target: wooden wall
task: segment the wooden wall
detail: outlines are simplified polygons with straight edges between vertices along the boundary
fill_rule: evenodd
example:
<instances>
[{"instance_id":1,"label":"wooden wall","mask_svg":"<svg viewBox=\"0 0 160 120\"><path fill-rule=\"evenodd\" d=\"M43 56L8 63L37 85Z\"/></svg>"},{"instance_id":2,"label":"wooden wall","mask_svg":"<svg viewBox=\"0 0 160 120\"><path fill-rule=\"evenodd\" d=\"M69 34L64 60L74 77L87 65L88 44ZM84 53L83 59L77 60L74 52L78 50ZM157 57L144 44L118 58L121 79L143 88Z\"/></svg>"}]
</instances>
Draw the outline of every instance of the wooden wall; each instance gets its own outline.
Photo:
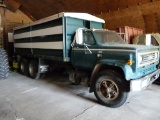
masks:
<instances>
[{"instance_id":1,"label":"wooden wall","mask_svg":"<svg viewBox=\"0 0 160 120\"><path fill-rule=\"evenodd\" d=\"M160 32L160 4L160 0L34 0L34 2L31 0L4 0L4 4L5 4L7 8L14 12L18 9L25 13L25 14L33 20L37 20L60 12L84 12L98 16L106 20L106 28L111 29L113 29L122 26L129 26L138 28L142 29L146 32L148 33L153 32Z\"/></svg>"},{"instance_id":2,"label":"wooden wall","mask_svg":"<svg viewBox=\"0 0 160 120\"><path fill-rule=\"evenodd\" d=\"M1 35L0 38L3 38L3 47L7 50L9 55L13 53L13 43L9 43L8 38L8 34L9 32L13 32L13 27L28 23L31 23L32 21L31 19L22 12L19 10L18 10L14 13L9 10L6 8L1 6L0 8L1 22L0 29L1 27L1 33L2 33L4 34L0 34Z\"/></svg>"},{"instance_id":3,"label":"wooden wall","mask_svg":"<svg viewBox=\"0 0 160 120\"><path fill-rule=\"evenodd\" d=\"M126 8L113 11L108 12L106 13L102 13L96 16L103 18L106 21L105 28L110 29L114 29L121 26L129 26L139 28L144 30L144 32L149 33L153 33L160 32L160 1L154 1L156 2L152 2L145 4L141 4L134 6L129 6Z\"/></svg>"}]
</instances>

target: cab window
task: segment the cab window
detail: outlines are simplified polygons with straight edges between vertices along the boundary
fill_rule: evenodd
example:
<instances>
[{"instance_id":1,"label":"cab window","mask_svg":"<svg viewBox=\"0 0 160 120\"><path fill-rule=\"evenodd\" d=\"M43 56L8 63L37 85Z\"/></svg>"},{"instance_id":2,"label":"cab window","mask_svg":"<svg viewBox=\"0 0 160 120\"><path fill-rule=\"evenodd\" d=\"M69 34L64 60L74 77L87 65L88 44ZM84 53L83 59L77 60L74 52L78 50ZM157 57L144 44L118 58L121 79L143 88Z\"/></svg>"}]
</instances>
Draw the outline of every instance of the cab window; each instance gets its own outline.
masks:
<instances>
[{"instance_id":1,"label":"cab window","mask_svg":"<svg viewBox=\"0 0 160 120\"><path fill-rule=\"evenodd\" d=\"M83 43L90 45L95 45L95 41L93 35L91 31L83 31Z\"/></svg>"},{"instance_id":2,"label":"cab window","mask_svg":"<svg viewBox=\"0 0 160 120\"><path fill-rule=\"evenodd\" d=\"M156 39L152 36L151 37L151 44L154 46L159 46L159 45Z\"/></svg>"}]
</instances>

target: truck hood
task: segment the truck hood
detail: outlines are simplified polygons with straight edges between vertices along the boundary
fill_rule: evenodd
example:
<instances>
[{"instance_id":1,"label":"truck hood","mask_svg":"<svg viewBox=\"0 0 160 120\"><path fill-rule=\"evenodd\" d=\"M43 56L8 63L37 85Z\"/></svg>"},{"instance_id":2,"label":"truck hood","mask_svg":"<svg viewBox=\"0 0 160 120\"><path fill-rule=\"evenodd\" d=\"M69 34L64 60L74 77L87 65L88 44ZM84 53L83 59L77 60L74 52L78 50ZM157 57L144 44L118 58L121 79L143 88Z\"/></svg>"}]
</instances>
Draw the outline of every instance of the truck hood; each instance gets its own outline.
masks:
<instances>
[{"instance_id":1,"label":"truck hood","mask_svg":"<svg viewBox=\"0 0 160 120\"><path fill-rule=\"evenodd\" d=\"M160 47L156 46L152 46L140 45L126 44L104 44L106 45L101 45L99 46L103 49L107 48L108 49L116 49L129 50L144 50L147 49L145 50L153 49L157 49Z\"/></svg>"}]
</instances>

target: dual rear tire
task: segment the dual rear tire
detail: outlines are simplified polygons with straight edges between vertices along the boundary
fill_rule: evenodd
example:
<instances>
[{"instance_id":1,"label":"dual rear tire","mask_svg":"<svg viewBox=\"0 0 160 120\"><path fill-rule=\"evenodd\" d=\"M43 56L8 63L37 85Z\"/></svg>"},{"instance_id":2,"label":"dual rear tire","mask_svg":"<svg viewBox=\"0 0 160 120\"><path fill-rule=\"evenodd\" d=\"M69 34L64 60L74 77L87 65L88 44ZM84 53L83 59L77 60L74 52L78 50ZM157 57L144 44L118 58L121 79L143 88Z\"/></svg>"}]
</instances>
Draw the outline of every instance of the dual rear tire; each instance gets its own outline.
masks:
<instances>
[{"instance_id":1,"label":"dual rear tire","mask_svg":"<svg viewBox=\"0 0 160 120\"><path fill-rule=\"evenodd\" d=\"M39 79L40 77L40 73L38 71L38 62L35 60L31 60L29 63L29 74L32 79Z\"/></svg>"},{"instance_id":2,"label":"dual rear tire","mask_svg":"<svg viewBox=\"0 0 160 120\"><path fill-rule=\"evenodd\" d=\"M28 60L24 58L20 61L20 67L19 65L20 69L20 73L24 75L28 76L29 72L28 74Z\"/></svg>"},{"instance_id":3,"label":"dual rear tire","mask_svg":"<svg viewBox=\"0 0 160 120\"><path fill-rule=\"evenodd\" d=\"M20 73L24 75L28 76L33 79L39 79L40 75L40 73L38 71L38 61L36 60L29 60L25 58L24 58L20 60L19 65Z\"/></svg>"}]
</instances>

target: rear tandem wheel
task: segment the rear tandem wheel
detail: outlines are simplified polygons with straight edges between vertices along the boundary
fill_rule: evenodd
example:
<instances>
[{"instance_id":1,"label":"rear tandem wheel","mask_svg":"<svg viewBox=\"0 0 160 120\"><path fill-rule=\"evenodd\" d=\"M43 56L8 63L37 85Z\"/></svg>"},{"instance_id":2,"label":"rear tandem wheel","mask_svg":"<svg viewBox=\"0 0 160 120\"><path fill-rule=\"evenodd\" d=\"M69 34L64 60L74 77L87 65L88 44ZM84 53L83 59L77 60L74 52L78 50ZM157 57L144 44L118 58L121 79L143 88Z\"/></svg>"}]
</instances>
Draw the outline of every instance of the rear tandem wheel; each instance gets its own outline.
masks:
<instances>
[{"instance_id":1,"label":"rear tandem wheel","mask_svg":"<svg viewBox=\"0 0 160 120\"><path fill-rule=\"evenodd\" d=\"M31 60L29 63L29 74L32 79L39 79L40 77L40 73L38 73L38 62L35 60Z\"/></svg>"}]
</instances>

